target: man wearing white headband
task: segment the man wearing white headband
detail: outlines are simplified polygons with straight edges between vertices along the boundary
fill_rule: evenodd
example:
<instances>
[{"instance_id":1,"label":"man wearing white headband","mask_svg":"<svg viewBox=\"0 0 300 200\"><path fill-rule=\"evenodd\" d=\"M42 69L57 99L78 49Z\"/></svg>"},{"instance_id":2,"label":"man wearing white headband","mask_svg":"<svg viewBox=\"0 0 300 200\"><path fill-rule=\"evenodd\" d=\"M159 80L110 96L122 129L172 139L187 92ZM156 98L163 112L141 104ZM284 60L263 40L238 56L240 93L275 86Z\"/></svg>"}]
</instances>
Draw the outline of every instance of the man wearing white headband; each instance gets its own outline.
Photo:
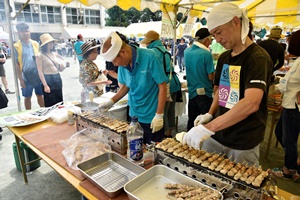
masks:
<instances>
[{"instance_id":1,"label":"man wearing white headband","mask_svg":"<svg viewBox=\"0 0 300 200\"><path fill-rule=\"evenodd\" d=\"M158 142L162 140L164 136L163 125L163 117L166 98L166 82L168 80L158 56L154 51L126 44L116 32L112 32L105 40L101 49L101 56L103 56L105 60L112 62L115 66L119 66L118 73L118 81L121 85L119 91L109 101L99 105L99 109L104 111L109 109L118 101L128 93L129 115L132 117L137 115L139 123L142 125L144 132L144 143L150 144L153 141Z\"/></svg>"},{"instance_id":2,"label":"man wearing white headband","mask_svg":"<svg viewBox=\"0 0 300 200\"><path fill-rule=\"evenodd\" d=\"M203 142L202 149L212 152L224 154L237 162L246 162L249 166L254 164L259 165L259 144L263 141L267 117L267 98L268 90L271 74L271 68L272 62L266 51L253 42L247 35L249 28L249 21L244 11L234 4L228 3L223 3L212 9L207 19L208 23L208 28L214 39L228 50L219 57L216 67L214 85L216 90L212 104L208 113L198 116L195 121L196 126L183 136L183 143L198 149Z\"/></svg>"}]
</instances>

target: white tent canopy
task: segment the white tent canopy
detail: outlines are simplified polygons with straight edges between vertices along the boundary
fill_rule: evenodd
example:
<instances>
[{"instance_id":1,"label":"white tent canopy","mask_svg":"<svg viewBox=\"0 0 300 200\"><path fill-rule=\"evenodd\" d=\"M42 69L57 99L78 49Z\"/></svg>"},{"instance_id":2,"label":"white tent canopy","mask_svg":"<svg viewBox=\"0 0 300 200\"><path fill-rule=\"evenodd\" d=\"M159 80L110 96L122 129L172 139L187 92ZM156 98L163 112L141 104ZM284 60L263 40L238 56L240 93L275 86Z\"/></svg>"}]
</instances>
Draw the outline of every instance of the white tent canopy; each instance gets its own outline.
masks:
<instances>
[{"instance_id":1,"label":"white tent canopy","mask_svg":"<svg viewBox=\"0 0 300 200\"><path fill-rule=\"evenodd\" d=\"M9 33L2 31L0 31L0 40L9 40Z\"/></svg>"},{"instance_id":2,"label":"white tent canopy","mask_svg":"<svg viewBox=\"0 0 300 200\"><path fill-rule=\"evenodd\" d=\"M83 28L65 28L59 38L60 39L76 39L78 34L80 34L85 38L93 38L97 39L104 38L112 31L119 31L120 29L122 30L123 28L118 27L114 27L112 28L95 29Z\"/></svg>"},{"instance_id":3,"label":"white tent canopy","mask_svg":"<svg viewBox=\"0 0 300 200\"><path fill-rule=\"evenodd\" d=\"M120 32L128 37L143 37L148 31L153 30L160 34L161 34L162 21L156 21L154 22L149 22L133 23L131 24L121 31ZM177 28L176 33L177 38L183 37L183 34L184 24L182 24ZM195 23L195 25L190 35L193 37L194 37L195 32L201 27L200 23Z\"/></svg>"}]
</instances>

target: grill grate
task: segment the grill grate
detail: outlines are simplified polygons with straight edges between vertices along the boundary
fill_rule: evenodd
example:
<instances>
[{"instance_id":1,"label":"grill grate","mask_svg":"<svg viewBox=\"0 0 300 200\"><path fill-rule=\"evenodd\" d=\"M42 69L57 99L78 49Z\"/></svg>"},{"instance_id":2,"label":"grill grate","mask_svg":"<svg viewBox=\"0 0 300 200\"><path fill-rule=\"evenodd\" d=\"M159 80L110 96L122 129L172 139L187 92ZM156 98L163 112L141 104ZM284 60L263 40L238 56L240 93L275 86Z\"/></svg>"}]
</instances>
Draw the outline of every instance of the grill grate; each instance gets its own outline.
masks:
<instances>
[{"instance_id":1,"label":"grill grate","mask_svg":"<svg viewBox=\"0 0 300 200\"><path fill-rule=\"evenodd\" d=\"M95 166L95 167L88 170L86 172L93 180L106 190L110 192L116 191L117 190L122 187L130 180L136 177L137 175L128 169L124 167L113 161L109 160L109 161L105 162L100 165Z\"/></svg>"}]
</instances>

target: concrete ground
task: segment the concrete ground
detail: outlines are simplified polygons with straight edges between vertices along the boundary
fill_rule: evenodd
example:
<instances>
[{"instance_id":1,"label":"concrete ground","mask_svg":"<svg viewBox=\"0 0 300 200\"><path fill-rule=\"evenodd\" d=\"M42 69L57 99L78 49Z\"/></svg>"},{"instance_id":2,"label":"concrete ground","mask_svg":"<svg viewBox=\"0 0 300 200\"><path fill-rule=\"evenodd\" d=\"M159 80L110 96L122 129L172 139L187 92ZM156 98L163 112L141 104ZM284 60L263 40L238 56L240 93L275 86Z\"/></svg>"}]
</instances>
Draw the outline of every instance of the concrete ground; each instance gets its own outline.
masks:
<instances>
[{"instance_id":1,"label":"concrete ground","mask_svg":"<svg viewBox=\"0 0 300 200\"><path fill-rule=\"evenodd\" d=\"M81 199L81 194L60 176L50 167L45 162L41 161L41 166L28 176L29 184L24 184L23 178L21 172L16 169L12 147L12 143L14 142L14 136L7 128L3 128L2 134L3 138L0 142L0 194L0 199L14 200L20 199L25 200L29 199L36 200L60 199L65 200ZM79 68L77 62L74 62L73 58L67 58L65 59L71 63L71 67L66 69L61 75L63 80L63 89L64 101L76 101L80 100L80 90L81 86L78 79ZM269 168L278 167L283 165L283 151L281 147L274 148L275 141L274 136L268 160L264 159L264 154L266 147L266 141L269 131L269 124L268 124L265 141L261 145L261 157L260 162L265 170ZM300 184L292 182L291 180L277 180L278 187L300 196ZM9 104L8 108L2 109L0 111L0 115L6 113L18 111L17 100L16 94L8 94ZM15 86L11 61L9 58L5 65L6 74L10 90L15 91ZM179 132L186 130L187 119L187 115L179 116ZM99 68L104 68L104 61L98 56L96 62ZM36 100L33 95L32 102L32 108L35 109L39 107ZM22 109L24 110L23 97L20 97ZM179 73L181 79L184 73ZM176 71L180 71L177 68Z\"/></svg>"}]
</instances>

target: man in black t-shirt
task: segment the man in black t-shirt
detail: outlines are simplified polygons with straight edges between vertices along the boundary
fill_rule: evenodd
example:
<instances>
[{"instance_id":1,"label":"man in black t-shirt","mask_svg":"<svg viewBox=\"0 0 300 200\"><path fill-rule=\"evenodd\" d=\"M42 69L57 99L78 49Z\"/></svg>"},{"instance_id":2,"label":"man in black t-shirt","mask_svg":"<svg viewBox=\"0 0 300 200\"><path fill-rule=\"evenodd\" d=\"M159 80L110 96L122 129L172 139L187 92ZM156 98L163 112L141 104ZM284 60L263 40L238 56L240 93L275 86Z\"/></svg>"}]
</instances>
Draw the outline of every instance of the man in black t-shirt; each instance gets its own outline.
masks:
<instances>
[{"instance_id":1,"label":"man in black t-shirt","mask_svg":"<svg viewBox=\"0 0 300 200\"><path fill-rule=\"evenodd\" d=\"M230 3L222 3L213 8L207 18L209 31L214 37L224 48L229 50L221 54L216 67L214 85L216 89L212 105L209 112L204 115L199 115L195 121L197 125L184 135L182 142L199 150L202 142L203 144L202 149L211 152L222 154L236 162L246 162L249 166L254 164L259 165L259 144L263 141L267 117L267 100L268 88L270 80L272 62L266 51L253 42L247 35L249 30L249 21L244 10L240 9L237 5Z\"/></svg>"}]
</instances>

